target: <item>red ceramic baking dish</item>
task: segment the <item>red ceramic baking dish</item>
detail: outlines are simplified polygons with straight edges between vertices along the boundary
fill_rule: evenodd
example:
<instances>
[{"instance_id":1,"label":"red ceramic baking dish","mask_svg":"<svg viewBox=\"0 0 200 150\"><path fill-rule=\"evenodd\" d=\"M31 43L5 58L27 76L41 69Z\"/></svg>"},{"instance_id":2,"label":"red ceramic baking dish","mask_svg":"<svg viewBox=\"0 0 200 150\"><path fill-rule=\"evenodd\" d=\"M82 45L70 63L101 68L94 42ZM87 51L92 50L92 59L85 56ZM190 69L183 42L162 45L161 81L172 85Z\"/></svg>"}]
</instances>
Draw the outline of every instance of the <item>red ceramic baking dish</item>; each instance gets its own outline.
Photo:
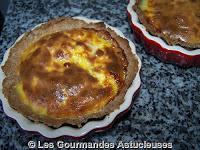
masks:
<instances>
[{"instance_id":1,"label":"red ceramic baking dish","mask_svg":"<svg viewBox=\"0 0 200 150\"><path fill-rule=\"evenodd\" d=\"M134 11L133 6L135 5L136 1L137 0L130 0L128 5L127 8L128 17L130 21L133 32L134 32L137 39L144 44L146 52L154 56L162 61L166 63L176 64L177 65L183 67L200 66L200 49L189 50L183 47L177 45L175 46L171 46L167 44L164 40L159 37L151 35L146 29L139 21L137 13Z\"/></svg>"}]
</instances>

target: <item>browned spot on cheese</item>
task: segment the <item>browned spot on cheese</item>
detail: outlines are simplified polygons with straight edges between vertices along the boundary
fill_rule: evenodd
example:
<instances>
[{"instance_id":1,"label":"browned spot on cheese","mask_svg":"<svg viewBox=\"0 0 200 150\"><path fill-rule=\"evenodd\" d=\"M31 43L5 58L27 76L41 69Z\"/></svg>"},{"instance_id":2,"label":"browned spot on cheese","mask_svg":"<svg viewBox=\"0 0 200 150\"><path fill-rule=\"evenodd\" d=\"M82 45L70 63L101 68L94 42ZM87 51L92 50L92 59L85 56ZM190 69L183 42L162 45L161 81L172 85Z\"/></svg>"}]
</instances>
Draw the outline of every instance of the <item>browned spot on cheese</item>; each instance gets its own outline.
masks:
<instances>
[{"instance_id":1,"label":"browned spot on cheese","mask_svg":"<svg viewBox=\"0 0 200 150\"><path fill-rule=\"evenodd\" d=\"M99 49L98 49L96 53L97 56L103 56L104 55L104 51L103 51Z\"/></svg>"}]
</instances>

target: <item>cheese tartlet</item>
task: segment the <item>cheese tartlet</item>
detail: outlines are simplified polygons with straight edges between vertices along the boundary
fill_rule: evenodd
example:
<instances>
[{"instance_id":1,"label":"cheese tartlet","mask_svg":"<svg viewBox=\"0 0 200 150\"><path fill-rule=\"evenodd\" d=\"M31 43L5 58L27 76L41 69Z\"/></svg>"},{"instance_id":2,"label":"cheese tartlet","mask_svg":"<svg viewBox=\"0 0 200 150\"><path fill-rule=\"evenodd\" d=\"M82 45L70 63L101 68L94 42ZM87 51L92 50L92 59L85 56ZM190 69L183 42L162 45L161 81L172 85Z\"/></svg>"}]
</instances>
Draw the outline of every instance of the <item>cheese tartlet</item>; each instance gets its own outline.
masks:
<instances>
[{"instance_id":1,"label":"cheese tartlet","mask_svg":"<svg viewBox=\"0 0 200 150\"><path fill-rule=\"evenodd\" d=\"M127 40L120 37L113 31L105 26L104 23L87 23L79 19L67 18L59 18L50 21L25 34L11 49L8 59L2 68L6 76L3 82L3 92L11 107L15 109L31 120L38 122L42 122L48 126L59 127L64 124L68 124L80 126L84 123L93 118L100 118L119 108L120 104L123 103L126 91L132 82L138 70L138 61L132 52Z\"/></svg>"},{"instance_id":2,"label":"cheese tartlet","mask_svg":"<svg viewBox=\"0 0 200 150\"><path fill-rule=\"evenodd\" d=\"M193 49L200 48L200 1L198 0L142 0L136 0L136 4L133 8L137 13L140 21L152 35L155 35L162 38L163 39L170 45L179 45L188 49L192 51Z\"/></svg>"}]
</instances>

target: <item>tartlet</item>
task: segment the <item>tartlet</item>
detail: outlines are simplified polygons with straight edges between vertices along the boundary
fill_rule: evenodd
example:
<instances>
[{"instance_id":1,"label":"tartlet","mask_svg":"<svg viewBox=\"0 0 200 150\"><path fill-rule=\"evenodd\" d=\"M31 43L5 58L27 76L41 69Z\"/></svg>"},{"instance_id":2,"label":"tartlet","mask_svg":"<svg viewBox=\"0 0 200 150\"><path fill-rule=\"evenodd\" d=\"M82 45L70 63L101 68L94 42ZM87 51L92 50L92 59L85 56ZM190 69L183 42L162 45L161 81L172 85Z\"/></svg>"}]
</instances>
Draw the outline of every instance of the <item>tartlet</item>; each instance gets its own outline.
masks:
<instances>
[{"instance_id":1,"label":"tartlet","mask_svg":"<svg viewBox=\"0 0 200 150\"><path fill-rule=\"evenodd\" d=\"M160 1L152 0L131 0L127 8L129 17L131 21L131 24L137 38L144 42L145 47L147 52L155 56L165 62L170 63L176 64L183 67L198 66L200 65L200 29L200 19L199 15L200 5L200 1L176 0L172 1L164 0Z\"/></svg>"},{"instance_id":2,"label":"tartlet","mask_svg":"<svg viewBox=\"0 0 200 150\"><path fill-rule=\"evenodd\" d=\"M93 118L100 118L110 113L119 108L120 104L124 103L124 95L138 72L138 60L132 52L127 40L119 36L112 30L106 27L104 23L88 23L82 20L70 18L59 18L50 21L23 35L23 37L11 48L9 56L5 64L2 68L6 76L3 82L3 92L8 101L10 106L28 118L34 121L43 123L57 128L64 124L69 124L79 126L84 123Z\"/></svg>"}]
</instances>

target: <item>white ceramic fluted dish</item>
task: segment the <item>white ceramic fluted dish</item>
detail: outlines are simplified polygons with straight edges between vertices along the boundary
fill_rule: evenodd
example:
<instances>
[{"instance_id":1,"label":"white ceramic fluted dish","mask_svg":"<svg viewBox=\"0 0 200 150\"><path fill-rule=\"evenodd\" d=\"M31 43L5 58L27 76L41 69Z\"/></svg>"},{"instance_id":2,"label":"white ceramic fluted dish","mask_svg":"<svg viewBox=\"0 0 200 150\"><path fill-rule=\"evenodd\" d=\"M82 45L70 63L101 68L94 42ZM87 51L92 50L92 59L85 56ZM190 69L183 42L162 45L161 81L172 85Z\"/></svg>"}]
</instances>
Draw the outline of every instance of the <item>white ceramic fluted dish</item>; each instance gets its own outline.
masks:
<instances>
[{"instance_id":1,"label":"white ceramic fluted dish","mask_svg":"<svg viewBox=\"0 0 200 150\"><path fill-rule=\"evenodd\" d=\"M138 56L136 55L136 57L138 61L138 68L139 68L136 76L128 90L125 96L125 101L120 106L120 108L114 111L105 117L104 119L96 121L88 121L85 125L80 128L74 128L70 126L61 126L60 128L54 129L47 126L41 123L36 123L31 121L18 112L12 108L10 106L7 100L4 96L2 92L2 81L4 80L5 76L4 72L2 70L0 66L0 98L2 102L4 111L6 115L16 120L22 129L29 131L39 132L41 134L46 137L50 138L54 138L62 136L67 136L75 138L79 138L83 137L89 133L89 132L104 129L110 125L118 115L127 110L130 106L132 101L132 97L137 91L140 87L141 83L139 72L141 67L141 62ZM88 23L93 23L102 22L98 20L88 19L84 17L74 17L74 18L82 20ZM105 25L114 31L120 36L126 39L122 32L119 30L106 24ZM1 66L3 66L5 63L9 55L10 49L8 49L5 53ZM136 54L135 48L135 45L129 40L128 40L133 54ZM23 36L22 34L11 47L13 47ZM35 27L32 30L40 26L42 24L40 24Z\"/></svg>"}]
</instances>

